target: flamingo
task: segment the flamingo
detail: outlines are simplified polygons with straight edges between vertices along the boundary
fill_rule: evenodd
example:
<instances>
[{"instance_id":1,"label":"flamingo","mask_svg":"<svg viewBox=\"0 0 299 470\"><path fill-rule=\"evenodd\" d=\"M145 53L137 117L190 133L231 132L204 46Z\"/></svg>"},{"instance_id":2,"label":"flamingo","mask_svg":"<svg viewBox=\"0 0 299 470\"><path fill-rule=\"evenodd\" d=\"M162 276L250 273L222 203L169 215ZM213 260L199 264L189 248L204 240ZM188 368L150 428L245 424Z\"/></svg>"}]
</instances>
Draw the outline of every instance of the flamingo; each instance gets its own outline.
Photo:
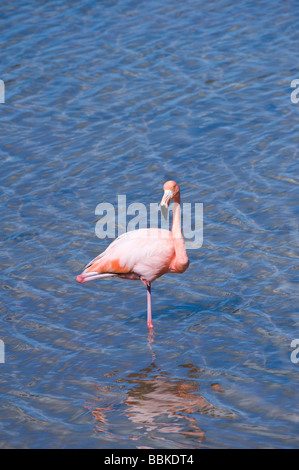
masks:
<instances>
[{"instance_id":1,"label":"flamingo","mask_svg":"<svg viewBox=\"0 0 299 470\"><path fill-rule=\"evenodd\" d=\"M168 208L171 200L173 200L173 210L172 227L171 231L163 229L153 228L148 228L135 230L124 233L112 242L105 251L89 262L81 274L76 277L77 282L82 283L97 279L117 277L119 278L135 280L141 280L147 288L147 325L149 330L153 330L151 300L151 283L161 276L167 273L182 273L189 267L189 259L186 250L181 228L180 192L179 185L174 181L167 181L164 185L164 194L161 201L161 211L165 219L167 219Z\"/></svg>"}]
</instances>

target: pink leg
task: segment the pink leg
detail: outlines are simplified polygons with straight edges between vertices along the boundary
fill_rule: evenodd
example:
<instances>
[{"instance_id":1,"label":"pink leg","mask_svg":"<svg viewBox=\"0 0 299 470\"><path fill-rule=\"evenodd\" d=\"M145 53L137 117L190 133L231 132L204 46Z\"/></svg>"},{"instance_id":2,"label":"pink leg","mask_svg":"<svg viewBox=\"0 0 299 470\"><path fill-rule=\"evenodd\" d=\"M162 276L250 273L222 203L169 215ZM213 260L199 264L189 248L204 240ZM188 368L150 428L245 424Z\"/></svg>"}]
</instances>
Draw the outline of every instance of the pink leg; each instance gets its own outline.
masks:
<instances>
[{"instance_id":1,"label":"pink leg","mask_svg":"<svg viewBox=\"0 0 299 470\"><path fill-rule=\"evenodd\" d=\"M147 282L147 320L147 325L149 329L153 329L152 317L151 304L151 283L149 282Z\"/></svg>"}]
</instances>

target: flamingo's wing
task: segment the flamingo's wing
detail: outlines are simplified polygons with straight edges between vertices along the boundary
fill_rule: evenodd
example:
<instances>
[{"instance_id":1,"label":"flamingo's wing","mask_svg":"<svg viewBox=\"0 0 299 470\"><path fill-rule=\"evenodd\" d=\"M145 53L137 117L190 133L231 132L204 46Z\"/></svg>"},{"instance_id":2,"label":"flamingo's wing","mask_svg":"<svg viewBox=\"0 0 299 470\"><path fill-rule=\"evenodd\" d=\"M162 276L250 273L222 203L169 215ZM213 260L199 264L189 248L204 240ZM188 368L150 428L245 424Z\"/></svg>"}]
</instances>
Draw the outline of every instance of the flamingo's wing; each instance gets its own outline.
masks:
<instances>
[{"instance_id":1,"label":"flamingo's wing","mask_svg":"<svg viewBox=\"0 0 299 470\"><path fill-rule=\"evenodd\" d=\"M84 269L87 269L100 259L102 258L110 252L116 244L120 242L122 238L123 238L128 234L126 233L125 233L119 237L112 242L107 248L104 252L101 253L87 264Z\"/></svg>"},{"instance_id":2,"label":"flamingo's wing","mask_svg":"<svg viewBox=\"0 0 299 470\"><path fill-rule=\"evenodd\" d=\"M107 277L107 275L111 275L136 279L143 278L149 281L153 280L167 272L175 253L171 232L160 229L141 229L134 231L125 233L110 244L107 249L88 264L82 274L79 282L100 277Z\"/></svg>"}]
</instances>

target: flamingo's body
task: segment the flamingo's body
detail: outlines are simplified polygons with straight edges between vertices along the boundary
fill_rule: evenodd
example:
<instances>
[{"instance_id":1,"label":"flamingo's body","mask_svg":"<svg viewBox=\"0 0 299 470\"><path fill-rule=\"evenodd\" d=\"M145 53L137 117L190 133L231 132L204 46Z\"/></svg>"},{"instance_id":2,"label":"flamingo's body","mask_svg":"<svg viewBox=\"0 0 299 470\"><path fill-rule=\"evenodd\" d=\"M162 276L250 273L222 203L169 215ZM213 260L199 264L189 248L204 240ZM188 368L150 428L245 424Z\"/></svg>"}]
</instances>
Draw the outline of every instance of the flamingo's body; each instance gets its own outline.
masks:
<instances>
[{"instance_id":1,"label":"flamingo's body","mask_svg":"<svg viewBox=\"0 0 299 470\"><path fill-rule=\"evenodd\" d=\"M167 230L154 228L148 229L141 229L125 233L112 242L104 252L99 255L89 263L81 274L77 276L76 280L81 283L96 279L112 277L116 277L135 280L140 280L147 286L148 300L148 319L147 323L149 328L153 328L151 316L151 282L166 273L181 273L185 271L189 264L189 260L185 248L184 242L181 231L180 210L180 194L178 185L174 181L170 181L164 184L165 193L161 202L162 213L168 206L171 198L174 200L174 206L172 226L171 232Z\"/></svg>"}]
</instances>

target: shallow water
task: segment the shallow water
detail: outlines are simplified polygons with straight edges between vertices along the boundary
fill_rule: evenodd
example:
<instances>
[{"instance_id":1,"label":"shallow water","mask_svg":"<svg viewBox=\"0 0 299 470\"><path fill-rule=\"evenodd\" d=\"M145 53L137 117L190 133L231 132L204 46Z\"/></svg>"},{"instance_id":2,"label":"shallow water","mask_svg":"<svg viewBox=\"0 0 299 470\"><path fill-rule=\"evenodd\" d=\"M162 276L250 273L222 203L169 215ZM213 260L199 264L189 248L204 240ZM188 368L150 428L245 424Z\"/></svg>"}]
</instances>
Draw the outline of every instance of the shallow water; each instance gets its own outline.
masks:
<instances>
[{"instance_id":1,"label":"shallow water","mask_svg":"<svg viewBox=\"0 0 299 470\"><path fill-rule=\"evenodd\" d=\"M298 364L291 363L291 341L298 337L298 151L299 105L291 102L291 81L298 78L298 2L198 1L114 1L43 1L36 5L22 0L1 5L1 78L5 83L5 104L1 104L1 297L0 338L5 344L5 364L1 364L0 443L2 447L28 448L47 447L133 448L298 447ZM164 181L174 179L180 183L183 201L204 203L204 239L202 248L189 250L190 268L182 275L166 275L152 285L154 336L148 336L146 325L146 290L140 282L104 280L81 285L74 281L86 263L110 243L95 236L95 207L102 201L116 202L118 194L127 195L127 202L160 202Z\"/></svg>"}]
</instances>

